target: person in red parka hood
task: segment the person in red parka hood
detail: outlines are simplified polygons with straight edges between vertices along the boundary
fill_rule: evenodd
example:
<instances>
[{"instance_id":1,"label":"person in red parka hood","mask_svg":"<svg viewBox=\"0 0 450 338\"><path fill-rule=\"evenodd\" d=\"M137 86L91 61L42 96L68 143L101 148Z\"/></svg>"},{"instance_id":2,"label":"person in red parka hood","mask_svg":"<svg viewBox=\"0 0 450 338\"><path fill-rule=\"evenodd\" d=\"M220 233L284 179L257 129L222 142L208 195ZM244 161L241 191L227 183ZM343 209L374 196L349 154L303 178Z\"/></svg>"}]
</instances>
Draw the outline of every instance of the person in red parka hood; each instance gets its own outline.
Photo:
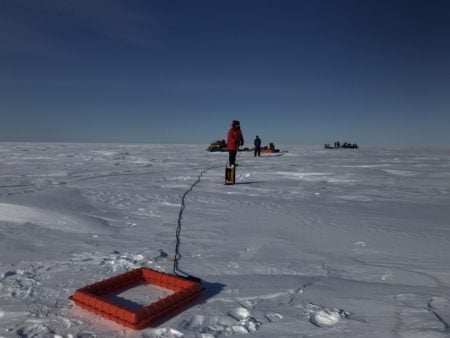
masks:
<instances>
[{"instance_id":1,"label":"person in red parka hood","mask_svg":"<svg viewBox=\"0 0 450 338\"><path fill-rule=\"evenodd\" d=\"M227 136L227 149L229 153L229 162L230 166L234 166L238 149L244 144L244 140L239 121L233 120Z\"/></svg>"}]
</instances>

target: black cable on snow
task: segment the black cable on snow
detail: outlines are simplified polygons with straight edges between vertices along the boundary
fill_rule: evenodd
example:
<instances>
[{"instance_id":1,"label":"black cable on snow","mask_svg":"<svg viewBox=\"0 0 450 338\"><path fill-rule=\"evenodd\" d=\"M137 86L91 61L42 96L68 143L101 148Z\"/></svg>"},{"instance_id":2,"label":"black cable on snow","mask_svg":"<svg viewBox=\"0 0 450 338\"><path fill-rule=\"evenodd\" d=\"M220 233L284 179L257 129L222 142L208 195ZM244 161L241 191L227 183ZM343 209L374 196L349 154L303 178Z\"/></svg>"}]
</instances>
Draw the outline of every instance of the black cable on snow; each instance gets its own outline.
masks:
<instances>
[{"instance_id":1,"label":"black cable on snow","mask_svg":"<svg viewBox=\"0 0 450 338\"><path fill-rule=\"evenodd\" d=\"M185 278L199 282L201 281L201 279L193 276L179 269L179 266L178 266L180 258L182 257L179 251L181 242L180 243L180 238L182 223L182 218L185 207L186 207L185 202L186 197L200 181L203 174L209 170L216 168L219 168L219 166L212 166L201 171L197 179L183 195L182 197L181 204L178 217L178 225L176 231L176 241L174 261L173 268L173 274L174 274L180 277Z\"/></svg>"}]
</instances>

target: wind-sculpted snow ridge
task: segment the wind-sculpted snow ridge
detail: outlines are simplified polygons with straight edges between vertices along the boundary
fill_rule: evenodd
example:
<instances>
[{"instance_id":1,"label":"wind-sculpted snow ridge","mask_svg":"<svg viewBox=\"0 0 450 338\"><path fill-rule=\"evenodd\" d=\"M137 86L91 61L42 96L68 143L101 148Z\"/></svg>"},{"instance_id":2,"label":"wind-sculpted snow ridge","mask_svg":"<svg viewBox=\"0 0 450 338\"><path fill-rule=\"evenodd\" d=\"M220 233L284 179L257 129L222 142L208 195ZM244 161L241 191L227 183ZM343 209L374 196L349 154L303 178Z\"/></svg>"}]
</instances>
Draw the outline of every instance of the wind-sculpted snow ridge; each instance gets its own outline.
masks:
<instances>
[{"instance_id":1,"label":"wind-sculpted snow ridge","mask_svg":"<svg viewBox=\"0 0 450 338\"><path fill-rule=\"evenodd\" d=\"M99 220L91 219L91 217L68 215L68 214L51 210L14 204L0 203L0 213L2 216L2 221L14 224L36 224L45 228L52 229L56 229L67 232L96 233L104 233L110 231L107 225Z\"/></svg>"},{"instance_id":2,"label":"wind-sculpted snow ridge","mask_svg":"<svg viewBox=\"0 0 450 338\"><path fill-rule=\"evenodd\" d=\"M254 158L252 152L238 154L236 186L223 185L227 153L206 153L203 146L190 145L20 144L0 144L0 337L174 337L211 338L232 336L241 337L414 337L448 338L450 318L450 228L449 149L378 148L363 147L357 151L335 152L324 151L321 147L281 147L289 151L282 156ZM143 266L171 273L174 261L175 233L182 201L184 202L180 250L180 269L201 278L206 291L196 304L146 330L130 331L74 306L67 298L75 290L88 284ZM149 301L150 295L135 296L146 290L130 290L121 295L139 304Z\"/></svg>"}]
</instances>

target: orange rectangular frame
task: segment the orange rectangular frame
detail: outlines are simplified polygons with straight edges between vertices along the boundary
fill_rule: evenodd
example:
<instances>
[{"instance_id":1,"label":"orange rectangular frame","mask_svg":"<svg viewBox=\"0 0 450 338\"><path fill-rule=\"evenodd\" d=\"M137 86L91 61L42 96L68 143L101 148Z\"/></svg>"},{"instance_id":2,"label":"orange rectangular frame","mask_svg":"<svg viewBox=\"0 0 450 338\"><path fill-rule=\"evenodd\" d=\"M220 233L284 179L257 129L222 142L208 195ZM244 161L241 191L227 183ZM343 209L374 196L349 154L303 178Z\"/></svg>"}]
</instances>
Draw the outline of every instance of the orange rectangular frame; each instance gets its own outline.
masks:
<instances>
[{"instance_id":1,"label":"orange rectangular frame","mask_svg":"<svg viewBox=\"0 0 450 338\"><path fill-rule=\"evenodd\" d=\"M86 286L75 291L73 295L69 297L72 300L79 306L85 309L129 328L139 330L149 326L156 320L168 314L176 311L198 297L204 289L199 282L192 281L184 278L147 268L139 268L114 277L92 284ZM174 293L151 304L136 310L129 309L123 305L117 304L110 300L105 298L107 295L145 283L160 286L174 291Z\"/></svg>"}]
</instances>

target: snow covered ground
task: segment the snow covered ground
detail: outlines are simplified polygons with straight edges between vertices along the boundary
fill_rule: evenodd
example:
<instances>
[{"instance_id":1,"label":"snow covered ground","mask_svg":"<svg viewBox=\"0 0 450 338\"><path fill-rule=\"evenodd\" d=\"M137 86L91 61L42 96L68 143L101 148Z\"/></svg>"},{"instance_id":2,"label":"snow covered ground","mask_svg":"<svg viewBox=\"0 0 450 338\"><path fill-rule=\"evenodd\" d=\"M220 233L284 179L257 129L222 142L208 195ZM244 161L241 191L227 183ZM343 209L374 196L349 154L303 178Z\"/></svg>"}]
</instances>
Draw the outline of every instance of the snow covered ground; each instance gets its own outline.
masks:
<instances>
[{"instance_id":1,"label":"snow covered ground","mask_svg":"<svg viewBox=\"0 0 450 338\"><path fill-rule=\"evenodd\" d=\"M284 337L450 337L450 148L364 148L357 150L324 150L319 147L280 147L289 151L281 156L253 157L251 153L239 153L236 186L224 186L223 179L227 153L206 153L204 145L125 145L0 143L0 337L197 337L208 338L225 336ZM204 169L200 181L187 196L182 220L180 268L202 279L206 290L204 297L191 307L153 328L137 331L126 329L76 307L68 298L75 290L87 284L142 266L172 272L177 222L182 195L189 190Z\"/></svg>"}]
</instances>

